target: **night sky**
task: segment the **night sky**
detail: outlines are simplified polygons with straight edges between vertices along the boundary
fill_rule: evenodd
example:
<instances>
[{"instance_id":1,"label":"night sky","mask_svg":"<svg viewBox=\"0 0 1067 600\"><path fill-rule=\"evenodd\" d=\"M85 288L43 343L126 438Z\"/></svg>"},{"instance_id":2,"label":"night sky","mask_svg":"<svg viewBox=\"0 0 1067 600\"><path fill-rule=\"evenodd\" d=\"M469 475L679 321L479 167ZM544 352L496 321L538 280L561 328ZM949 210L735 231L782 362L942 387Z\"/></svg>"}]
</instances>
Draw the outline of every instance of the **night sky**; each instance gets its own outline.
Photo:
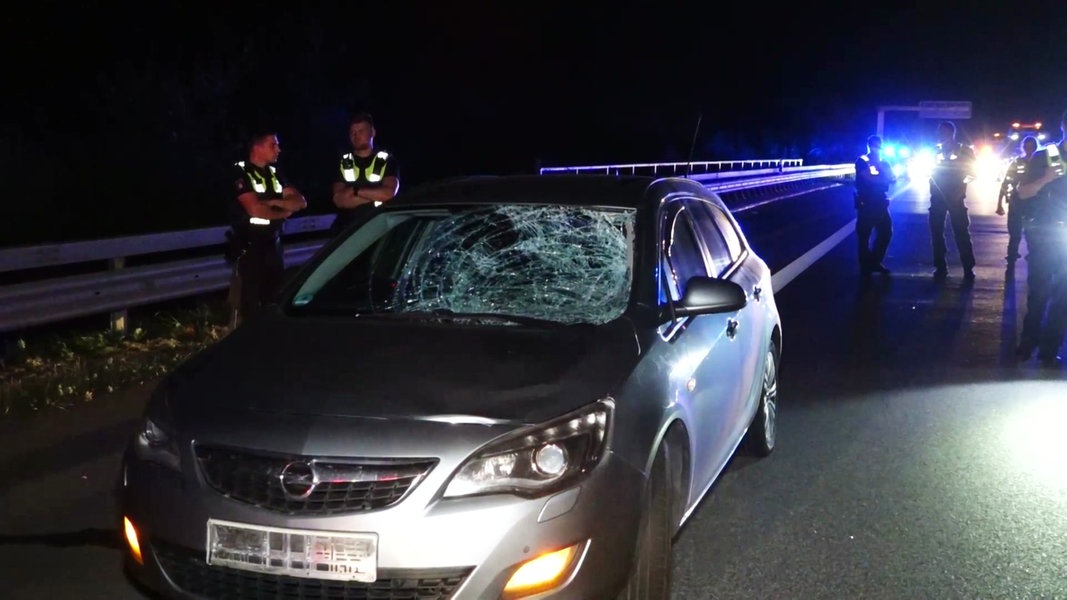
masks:
<instances>
[{"instance_id":1,"label":"night sky","mask_svg":"<svg viewBox=\"0 0 1067 600\"><path fill-rule=\"evenodd\" d=\"M6 82L0 142L0 175L9 192L0 233L0 247L222 224L229 196L226 180L246 130L263 125L277 127L283 150L279 167L309 197L309 212L329 212L328 189L339 153L347 150L346 117L351 110L368 110L377 119L378 145L399 157L402 187L452 174L535 172L537 166L686 160L699 114L701 120L694 160L801 157L808 162L851 162L874 130L878 105L913 105L923 100L970 100L975 117L958 123L963 135L976 138L1020 118L1054 123L1067 105L1066 11L1049 3L1002 3L988 10L966 2L921 6L860 3L778 8L764 3L715 3L715 10L680 3L448 2L346 2L273 9L266 3L146 3L135 8L42 2L22 16L9 12L2 27ZM935 125L910 113L889 114L885 134L913 139L931 135Z\"/></svg>"}]
</instances>

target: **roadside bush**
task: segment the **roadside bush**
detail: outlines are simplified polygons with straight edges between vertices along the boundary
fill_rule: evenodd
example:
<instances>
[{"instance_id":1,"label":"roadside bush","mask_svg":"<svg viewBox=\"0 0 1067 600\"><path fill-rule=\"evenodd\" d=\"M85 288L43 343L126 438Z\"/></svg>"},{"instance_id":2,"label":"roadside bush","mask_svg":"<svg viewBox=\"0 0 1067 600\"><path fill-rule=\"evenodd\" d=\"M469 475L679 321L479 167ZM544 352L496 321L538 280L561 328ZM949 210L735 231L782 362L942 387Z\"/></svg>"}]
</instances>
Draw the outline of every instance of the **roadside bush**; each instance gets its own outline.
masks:
<instances>
[{"instance_id":1,"label":"roadside bush","mask_svg":"<svg viewBox=\"0 0 1067 600\"><path fill-rule=\"evenodd\" d=\"M28 417L66 409L163 375L194 353L225 336L228 313L222 308L205 305L191 310L155 313L130 329L128 335L122 336L109 331L63 335L46 335L33 340L17 339L9 350L0 369L0 419Z\"/></svg>"}]
</instances>

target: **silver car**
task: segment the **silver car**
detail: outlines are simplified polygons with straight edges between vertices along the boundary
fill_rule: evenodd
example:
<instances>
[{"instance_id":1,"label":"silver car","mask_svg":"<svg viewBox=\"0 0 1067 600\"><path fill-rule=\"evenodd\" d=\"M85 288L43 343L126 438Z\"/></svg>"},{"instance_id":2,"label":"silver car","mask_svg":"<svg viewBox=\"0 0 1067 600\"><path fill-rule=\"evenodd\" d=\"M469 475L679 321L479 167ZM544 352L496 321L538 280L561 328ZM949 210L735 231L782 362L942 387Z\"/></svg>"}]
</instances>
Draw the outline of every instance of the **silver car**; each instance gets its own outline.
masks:
<instances>
[{"instance_id":1,"label":"silver car","mask_svg":"<svg viewBox=\"0 0 1067 600\"><path fill-rule=\"evenodd\" d=\"M290 282L276 304L176 370L155 390L124 460L119 498L129 573L152 589L179 598L666 599L670 592L672 539L741 445L760 456L774 449L782 331L768 271L719 197L690 179L563 175L465 178L422 187L375 209L318 253Z\"/></svg>"}]
</instances>

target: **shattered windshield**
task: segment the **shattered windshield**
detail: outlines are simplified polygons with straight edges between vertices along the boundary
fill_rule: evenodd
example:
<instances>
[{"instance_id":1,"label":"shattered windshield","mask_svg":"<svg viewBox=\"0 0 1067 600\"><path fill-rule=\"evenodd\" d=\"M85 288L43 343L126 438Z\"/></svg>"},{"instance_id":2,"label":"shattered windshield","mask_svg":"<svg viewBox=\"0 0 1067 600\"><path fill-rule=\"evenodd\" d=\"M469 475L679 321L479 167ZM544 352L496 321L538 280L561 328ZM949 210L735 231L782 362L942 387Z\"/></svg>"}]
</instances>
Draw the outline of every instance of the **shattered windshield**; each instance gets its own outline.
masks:
<instances>
[{"instance_id":1,"label":"shattered windshield","mask_svg":"<svg viewBox=\"0 0 1067 600\"><path fill-rule=\"evenodd\" d=\"M310 274L292 300L291 309L300 314L327 314L416 316L475 315L487 323L520 323L541 320L567 324L608 322L623 313L629 300L632 279L634 210L554 205L481 205L438 209L416 209L381 213L353 233Z\"/></svg>"}]
</instances>

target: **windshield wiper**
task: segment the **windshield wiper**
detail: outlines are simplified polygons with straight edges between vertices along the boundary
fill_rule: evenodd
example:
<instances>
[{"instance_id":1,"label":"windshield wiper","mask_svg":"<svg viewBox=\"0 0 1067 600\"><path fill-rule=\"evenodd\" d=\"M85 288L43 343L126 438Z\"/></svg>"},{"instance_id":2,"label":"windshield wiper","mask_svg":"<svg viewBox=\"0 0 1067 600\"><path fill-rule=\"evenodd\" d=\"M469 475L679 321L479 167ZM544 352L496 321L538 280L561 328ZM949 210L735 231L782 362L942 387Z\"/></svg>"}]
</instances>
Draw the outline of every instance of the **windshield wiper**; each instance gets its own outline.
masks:
<instances>
[{"instance_id":1,"label":"windshield wiper","mask_svg":"<svg viewBox=\"0 0 1067 600\"><path fill-rule=\"evenodd\" d=\"M350 316L358 318L403 319L419 319L444 321L473 320L505 322L536 327L565 327L566 323L549 319L511 314L486 312L464 313L445 308L439 308L428 310L391 310L370 312L366 306L354 307L339 305L293 306L288 306L294 315L307 316Z\"/></svg>"},{"instance_id":2,"label":"windshield wiper","mask_svg":"<svg viewBox=\"0 0 1067 600\"><path fill-rule=\"evenodd\" d=\"M445 308L438 308L429 310L396 311L377 313L363 313L357 316L364 316L388 318L403 318L452 321L465 320L474 320L506 322L529 326L545 326L558 327L566 325L558 321L527 316L487 312L469 313L458 312Z\"/></svg>"},{"instance_id":3,"label":"windshield wiper","mask_svg":"<svg viewBox=\"0 0 1067 600\"><path fill-rule=\"evenodd\" d=\"M523 325L532 326L549 326L558 327L566 325L561 322L548 319L518 315L498 313L483 313L451 313L458 318L462 318L483 319L510 322Z\"/></svg>"},{"instance_id":4,"label":"windshield wiper","mask_svg":"<svg viewBox=\"0 0 1067 600\"><path fill-rule=\"evenodd\" d=\"M317 304L315 305L296 305L289 303L285 308L288 313L294 316L351 316L360 314L357 309L350 306L342 305Z\"/></svg>"}]
</instances>

